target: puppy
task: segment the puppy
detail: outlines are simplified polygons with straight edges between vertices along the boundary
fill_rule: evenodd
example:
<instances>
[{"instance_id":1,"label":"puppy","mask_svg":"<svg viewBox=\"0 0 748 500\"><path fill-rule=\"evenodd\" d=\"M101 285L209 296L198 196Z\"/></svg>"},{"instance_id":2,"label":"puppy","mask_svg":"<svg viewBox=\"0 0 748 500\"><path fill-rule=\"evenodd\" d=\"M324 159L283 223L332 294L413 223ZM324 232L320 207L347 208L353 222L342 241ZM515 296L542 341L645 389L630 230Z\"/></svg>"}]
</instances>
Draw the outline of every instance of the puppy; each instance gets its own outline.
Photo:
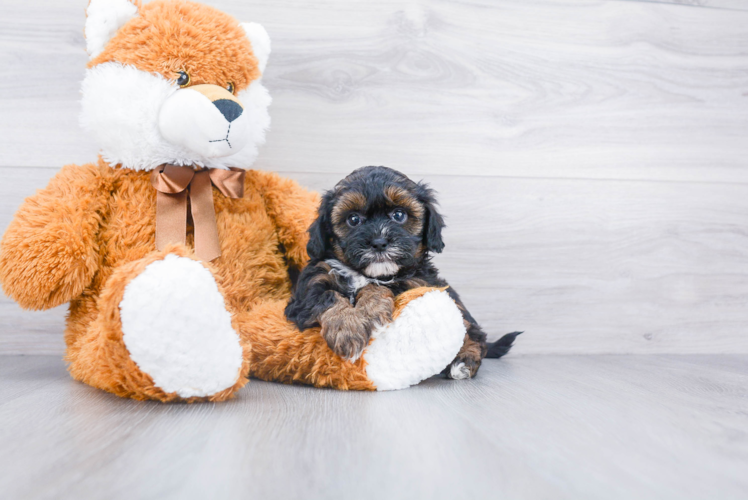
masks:
<instances>
[{"instance_id":1,"label":"puppy","mask_svg":"<svg viewBox=\"0 0 748 500\"><path fill-rule=\"evenodd\" d=\"M373 329L391 322L395 296L417 287L448 287L447 282L440 278L431 260L431 253L443 251L442 231L445 226L443 219L437 210L433 190L423 183L414 182L400 172L384 167L365 167L354 171L323 196L318 217L309 229L310 239L307 247L310 261L300 275L292 297L285 311L287 318L301 329L321 326L321 333L332 350L341 356L353 360L357 359L368 344ZM456 357L443 372L448 378L465 379L475 375L484 356L499 357L507 352L518 332L503 337L489 348L485 334L464 306L455 290L450 287L446 289L461 311L467 331L463 345Z\"/></svg>"}]
</instances>

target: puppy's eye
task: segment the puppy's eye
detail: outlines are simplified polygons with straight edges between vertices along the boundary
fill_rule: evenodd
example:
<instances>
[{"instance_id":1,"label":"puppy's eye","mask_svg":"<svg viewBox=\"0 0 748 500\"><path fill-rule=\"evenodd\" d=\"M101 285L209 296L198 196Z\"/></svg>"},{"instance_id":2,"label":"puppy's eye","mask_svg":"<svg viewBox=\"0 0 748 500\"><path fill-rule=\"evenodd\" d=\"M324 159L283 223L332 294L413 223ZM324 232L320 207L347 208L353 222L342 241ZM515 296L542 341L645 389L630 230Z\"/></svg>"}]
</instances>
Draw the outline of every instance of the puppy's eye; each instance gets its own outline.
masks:
<instances>
[{"instance_id":1,"label":"puppy's eye","mask_svg":"<svg viewBox=\"0 0 748 500\"><path fill-rule=\"evenodd\" d=\"M230 82L227 85L226 90L231 93L233 94L235 89L234 84Z\"/></svg>"},{"instance_id":2,"label":"puppy's eye","mask_svg":"<svg viewBox=\"0 0 748 500\"><path fill-rule=\"evenodd\" d=\"M358 226L362 223L362 219L360 215L357 213L352 213L348 215L347 219L347 223L350 227L354 227Z\"/></svg>"},{"instance_id":3,"label":"puppy's eye","mask_svg":"<svg viewBox=\"0 0 748 500\"><path fill-rule=\"evenodd\" d=\"M176 81L177 84L181 87L185 87L190 84L191 79L188 73L187 73L183 71L179 71L178 74L179 75Z\"/></svg>"},{"instance_id":4,"label":"puppy's eye","mask_svg":"<svg viewBox=\"0 0 748 500\"><path fill-rule=\"evenodd\" d=\"M404 223L407 219L407 214L404 210L400 209L396 209L390 214L390 218L397 223L400 224Z\"/></svg>"}]
</instances>

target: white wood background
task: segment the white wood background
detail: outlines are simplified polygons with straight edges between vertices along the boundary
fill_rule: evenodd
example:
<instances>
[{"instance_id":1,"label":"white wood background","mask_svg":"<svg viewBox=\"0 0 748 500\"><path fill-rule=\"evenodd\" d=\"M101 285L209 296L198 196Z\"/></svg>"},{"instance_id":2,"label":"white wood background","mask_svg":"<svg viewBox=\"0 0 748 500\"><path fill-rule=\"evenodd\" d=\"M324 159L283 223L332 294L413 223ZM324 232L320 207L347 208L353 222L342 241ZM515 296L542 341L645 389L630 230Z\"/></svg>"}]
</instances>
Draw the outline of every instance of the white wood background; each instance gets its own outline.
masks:
<instances>
[{"instance_id":1,"label":"white wood background","mask_svg":"<svg viewBox=\"0 0 748 500\"><path fill-rule=\"evenodd\" d=\"M620 1L584 0L314 0L205 0L240 19L264 23L274 42L265 80L274 97L272 131L255 168L279 171L314 189L325 189L358 165L383 164L427 180L438 189L449 226L439 266L492 337L518 328L527 332L517 343L515 353L748 353L748 91L748 0ZM86 62L83 34L85 0L0 0L0 231L4 231L18 205L66 163L93 161L97 147L77 127L79 86ZM64 307L41 313L24 312L5 297L0 298L0 353L61 354Z\"/></svg>"}]
</instances>

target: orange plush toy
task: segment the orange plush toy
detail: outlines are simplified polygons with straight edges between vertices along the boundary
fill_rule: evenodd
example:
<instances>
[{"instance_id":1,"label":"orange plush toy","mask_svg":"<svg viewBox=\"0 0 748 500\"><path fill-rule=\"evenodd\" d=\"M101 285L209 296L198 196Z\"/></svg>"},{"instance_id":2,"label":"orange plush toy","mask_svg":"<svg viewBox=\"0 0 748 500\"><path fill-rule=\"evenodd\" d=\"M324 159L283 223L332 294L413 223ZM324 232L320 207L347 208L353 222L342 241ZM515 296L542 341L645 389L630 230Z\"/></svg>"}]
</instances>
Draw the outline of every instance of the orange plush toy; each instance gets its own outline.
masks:
<instances>
[{"instance_id":1,"label":"orange plush toy","mask_svg":"<svg viewBox=\"0 0 748 500\"><path fill-rule=\"evenodd\" d=\"M270 52L270 39L260 24L242 24L211 7L179 0L157 0L145 5L129 0L90 0L85 31L90 60L82 88L82 125L100 142L101 155L96 163L64 166L47 187L25 201L4 235L0 256L0 279L6 293L27 309L44 309L71 302L65 335L70 373L78 380L120 396L165 401L226 400L254 376L262 379L344 389L372 390L404 388L441 371L459 351L466 331L458 309L442 290L418 289L398 298L393 322L378 329L364 355L352 362L332 353L316 328L300 332L283 317L290 290L289 267L301 268L306 262L307 228L315 217L319 197L274 174L249 170L269 124L270 96L260 80Z\"/></svg>"}]
</instances>

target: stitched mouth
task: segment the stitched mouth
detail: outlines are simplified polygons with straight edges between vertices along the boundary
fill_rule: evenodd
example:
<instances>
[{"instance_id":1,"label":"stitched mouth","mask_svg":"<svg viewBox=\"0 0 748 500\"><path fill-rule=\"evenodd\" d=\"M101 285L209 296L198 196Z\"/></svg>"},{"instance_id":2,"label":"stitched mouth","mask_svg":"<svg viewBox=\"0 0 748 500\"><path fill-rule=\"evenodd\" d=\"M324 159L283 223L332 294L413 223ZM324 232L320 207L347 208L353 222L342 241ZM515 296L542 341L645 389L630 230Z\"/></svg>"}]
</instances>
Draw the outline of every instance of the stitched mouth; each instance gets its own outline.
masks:
<instances>
[{"instance_id":1,"label":"stitched mouth","mask_svg":"<svg viewBox=\"0 0 748 500\"><path fill-rule=\"evenodd\" d=\"M225 138L216 140L212 140L208 141L211 143L218 142L227 142L228 145L231 150L232 148L231 143L230 143L228 138L230 134L231 125L230 121L228 127L227 132Z\"/></svg>"}]
</instances>

